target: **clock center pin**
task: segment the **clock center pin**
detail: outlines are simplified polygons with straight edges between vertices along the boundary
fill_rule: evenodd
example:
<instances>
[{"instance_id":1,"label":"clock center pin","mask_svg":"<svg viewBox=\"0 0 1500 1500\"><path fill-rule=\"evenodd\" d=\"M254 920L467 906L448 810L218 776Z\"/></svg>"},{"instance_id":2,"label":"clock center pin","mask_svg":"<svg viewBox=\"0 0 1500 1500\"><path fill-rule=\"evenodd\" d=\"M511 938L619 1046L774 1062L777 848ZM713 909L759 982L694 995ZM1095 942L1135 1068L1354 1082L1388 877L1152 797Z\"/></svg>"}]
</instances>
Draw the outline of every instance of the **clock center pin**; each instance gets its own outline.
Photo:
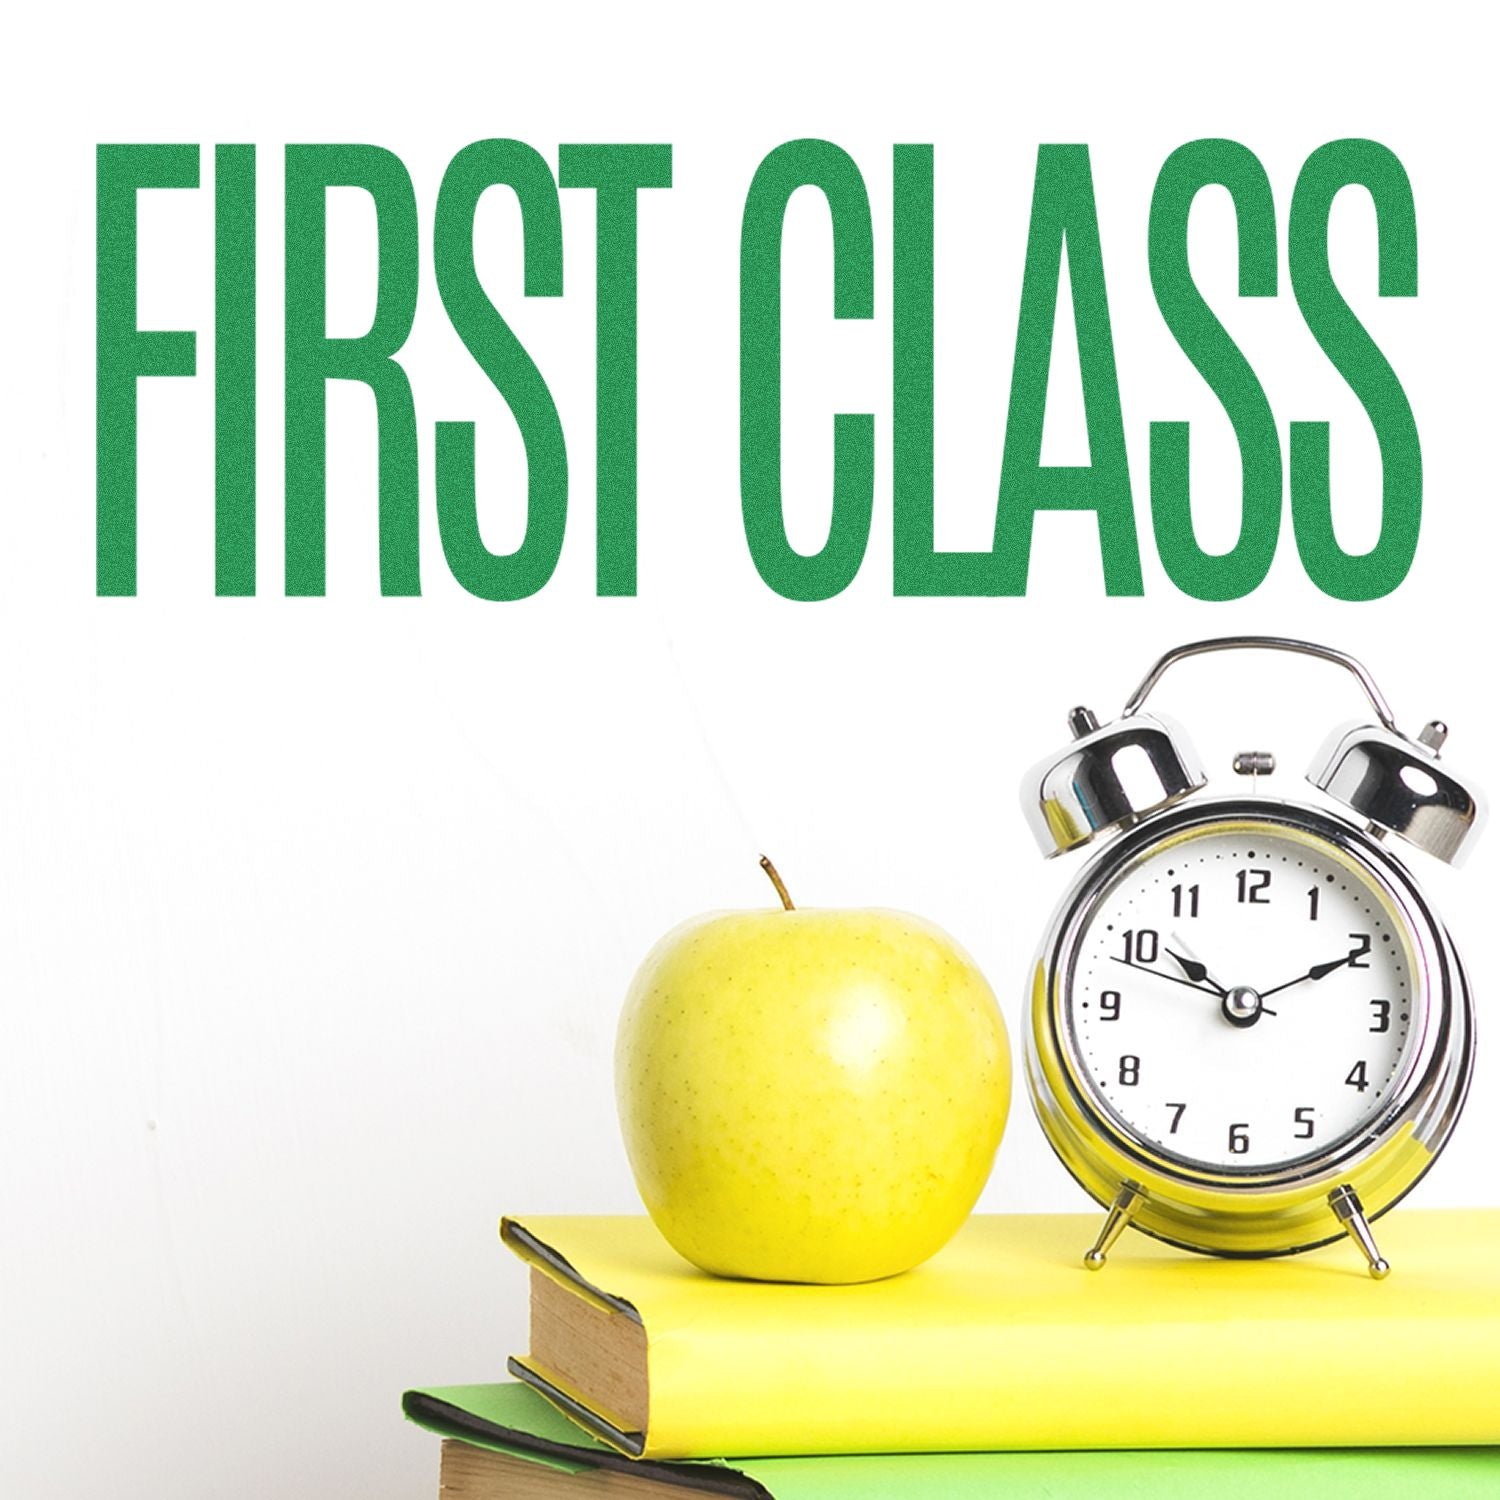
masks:
<instances>
[{"instance_id":1,"label":"clock center pin","mask_svg":"<svg viewBox=\"0 0 1500 1500\"><path fill-rule=\"evenodd\" d=\"M1236 986L1228 991L1222 999L1221 1006L1225 1020L1235 1027L1246 1028L1256 1023L1263 1012L1261 996L1256 990L1247 986Z\"/></svg>"}]
</instances>

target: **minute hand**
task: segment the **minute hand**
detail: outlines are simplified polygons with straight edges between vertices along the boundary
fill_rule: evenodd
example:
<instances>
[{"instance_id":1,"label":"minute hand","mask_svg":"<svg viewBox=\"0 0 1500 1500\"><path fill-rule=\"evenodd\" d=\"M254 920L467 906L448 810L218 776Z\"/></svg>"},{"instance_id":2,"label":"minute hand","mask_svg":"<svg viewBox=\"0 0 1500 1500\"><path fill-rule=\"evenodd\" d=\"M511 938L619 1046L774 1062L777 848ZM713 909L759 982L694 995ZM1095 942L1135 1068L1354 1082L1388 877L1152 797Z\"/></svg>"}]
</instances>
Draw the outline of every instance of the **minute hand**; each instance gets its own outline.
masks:
<instances>
[{"instance_id":1,"label":"minute hand","mask_svg":"<svg viewBox=\"0 0 1500 1500\"><path fill-rule=\"evenodd\" d=\"M1315 965L1305 974L1274 987L1259 992L1263 999L1306 981L1318 981L1340 968L1351 963L1362 954L1363 950L1356 949L1342 958Z\"/></svg>"}]
</instances>

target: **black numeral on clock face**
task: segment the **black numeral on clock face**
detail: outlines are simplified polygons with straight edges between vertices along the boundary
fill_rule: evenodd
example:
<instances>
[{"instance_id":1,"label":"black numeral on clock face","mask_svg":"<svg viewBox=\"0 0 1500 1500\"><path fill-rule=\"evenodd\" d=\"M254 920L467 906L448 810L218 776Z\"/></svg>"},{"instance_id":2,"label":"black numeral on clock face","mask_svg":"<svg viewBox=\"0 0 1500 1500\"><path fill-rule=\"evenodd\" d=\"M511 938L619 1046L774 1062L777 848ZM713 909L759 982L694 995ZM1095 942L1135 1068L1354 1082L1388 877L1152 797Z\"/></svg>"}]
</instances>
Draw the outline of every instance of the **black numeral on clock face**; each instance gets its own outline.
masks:
<instances>
[{"instance_id":1,"label":"black numeral on clock face","mask_svg":"<svg viewBox=\"0 0 1500 1500\"><path fill-rule=\"evenodd\" d=\"M1111 990L1104 990L1099 997L1099 1006L1101 1020L1109 1022L1117 1021L1121 1013L1121 995L1119 991Z\"/></svg>"},{"instance_id":2,"label":"black numeral on clock face","mask_svg":"<svg viewBox=\"0 0 1500 1500\"><path fill-rule=\"evenodd\" d=\"M1389 1031L1392 1002L1382 999L1373 999L1368 1002L1376 1012L1374 1023L1367 1029L1373 1033L1384 1033Z\"/></svg>"},{"instance_id":3,"label":"black numeral on clock face","mask_svg":"<svg viewBox=\"0 0 1500 1500\"><path fill-rule=\"evenodd\" d=\"M1238 891L1237 898L1238 902L1244 904L1270 904L1267 892L1271 882L1271 871L1264 869L1248 869L1237 872L1236 879Z\"/></svg>"},{"instance_id":4,"label":"black numeral on clock face","mask_svg":"<svg viewBox=\"0 0 1500 1500\"><path fill-rule=\"evenodd\" d=\"M1297 1108L1294 1112L1294 1119L1298 1127L1295 1133L1297 1139L1312 1139L1314 1132L1314 1107L1305 1106Z\"/></svg>"},{"instance_id":5,"label":"black numeral on clock face","mask_svg":"<svg viewBox=\"0 0 1500 1500\"><path fill-rule=\"evenodd\" d=\"M1149 965L1155 962L1159 955L1159 934L1155 929L1127 929L1122 934L1124 946L1124 961L1128 964L1136 963Z\"/></svg>"},{"instance_id":6,"label":"black numeral on clock face","mask_svg":"<svg viewBox=\"0 0 1500 1500\"><path fill-rule=\"evenodd\" d=\"M1320 892L1319 887L1315 886L1309 889L1307 893L1309 904L1309 920L1318 921L1319 914Z\"/></svg>"},{"instance_id":7,"label":"black numeral on clock face","mask_svg":"<svg viewBox=\"0 0 1500 1500\"><path fill-rule=\"evenodd\" d=\"M1356 1089L1362 1093L1368 1088L1367 1070L1365 1061L1361 1060L1354 1065L1344 1081L1347 1085Z\"/></svg>"},{"instance_id":8,"label":"black numeral on clock face","mask_svg":"<svg viewBox=\"0 0 1500 1500\"><path fill-rule=\"evenodd\" d=\"M1118 1080L1121 1085L1130 1086L1138 1085L1139 1080L1140 1060L1139 1056L1126 1054L1120 1057L1119 1061Z\"/></svg>"},{"instance_id":9,"label":"black numeral on clock face","mask_svg":"<svg viewBox=\"0 0 1500 1500\"><path fill-rule=\"evenodd\" d=\"M1369 953L1372 945L1371 935L1359 933L1350 933L1350 941L1357 945L1351 952L1348 962L1348 966L1353 969L1365 969L1371 967L1366 957Z\"/></svg>"},{"instance_id":10,"label":"black numeral on clock face","mask_svg":"<svg viewBox=\"0 0 1500 1500\"><path fill-rule=\"evenodd\" d=\"M1173 917L1181 917L1185 914L1192 919L1199 916L1200 887L1196 884L1185 887L1178 883L1171 888L1173 900Z\"/></svg>"},{"instance_id":11,"label":"black numeral on clock face","mask_svg":"<svg viewBox=\"0 0 1500 1500\"><path fill-rule=\"evenodd\" d=\"M1168 1134L1176 1134L1181 1120L1187 1106L1185 1102L1179 1103L1168 1102L1166 1107L1174 1112Z\"/></svg>"},{"instance_id":12,"label":"black numeral on clock face","mask_svg":"<svg viewBox=\"0 0 1500 1500\"><path fill-rule=\"evenodd\" d=\"M1228 1149L1233 1154L1246 1154L1249 1149L1248 1122L1230 1124L1228 1135Z\"/></svg>"}]
</instances>

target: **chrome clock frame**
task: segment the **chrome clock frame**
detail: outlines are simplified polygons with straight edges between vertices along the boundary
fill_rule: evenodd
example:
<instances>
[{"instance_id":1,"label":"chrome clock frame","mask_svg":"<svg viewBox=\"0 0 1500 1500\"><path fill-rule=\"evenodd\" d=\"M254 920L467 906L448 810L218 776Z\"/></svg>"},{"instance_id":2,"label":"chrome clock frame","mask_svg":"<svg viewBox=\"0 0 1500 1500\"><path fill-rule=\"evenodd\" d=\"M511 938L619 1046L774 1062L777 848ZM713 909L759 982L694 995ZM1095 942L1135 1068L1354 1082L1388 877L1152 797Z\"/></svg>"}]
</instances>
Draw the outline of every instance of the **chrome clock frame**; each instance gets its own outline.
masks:
<instances>
[{"instance_id":1,"label":"chrome clock frame","mask_svg":"<svg viewBox=\"0 0 1500 1500\"><path fill-rule=\"evenodd\" d=\"M1409 873L1373 836L1329 811L1270 798L1235 798L1182 804L1143 819L1099 851L1057 907L1033 968L1025 1070L1033 1103L1051 1148L1086 1191L1110 1212L1086 1263L1097 1268L1126 1224L1187 1250L1229 1257L1267 1257L1305 1250L1350 1235L1360 1245L1374 1276L1388 1271L1368 1225L1397 1203L1425 1173L1452 1131L1467 1095L1474 1059L1474 1011L1467 979L1450 935ZM1096 1092L1077 1056L1067 1004L1076 949L1091 914L1118 877L1144 853L1185 833L1250 822L1310 842L1374 879L1402 923L1422 987L1421 1021L1386 1105L1362 1125L1320 1151L1269 1169L1214 1167L1175 1158L1125 1126Z\"/></svg>"}]
</instances>

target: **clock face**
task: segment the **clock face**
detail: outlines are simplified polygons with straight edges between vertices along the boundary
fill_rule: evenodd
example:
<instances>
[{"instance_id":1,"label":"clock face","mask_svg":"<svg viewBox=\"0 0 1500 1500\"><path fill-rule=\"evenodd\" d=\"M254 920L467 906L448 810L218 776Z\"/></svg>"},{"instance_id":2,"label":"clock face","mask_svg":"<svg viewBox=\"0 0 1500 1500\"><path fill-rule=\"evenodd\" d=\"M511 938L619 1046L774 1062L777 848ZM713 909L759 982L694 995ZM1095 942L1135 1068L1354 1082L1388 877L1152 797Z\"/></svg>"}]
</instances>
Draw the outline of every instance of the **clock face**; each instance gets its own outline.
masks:
<instances>
[{"instance_id":1,"label":"clock face","mask_svg":"<svg viewBox=\"0 0 1500 1500\"><path fill-rule=\"evenodd\" d=\"M1240 819L1194 827L1144 850L1113 876L1086 914L1075 943L1064 1006L1076 1064L1095 1097L1126 1131L1160 1153L1200 1167L1262 1172L1323 1153L1363 1129L1386 1108L1420 1039L1426 998L1414 942L1393 900L1374 874L1320 837L1281 825Z\"/></svg>"}]
</instances>

